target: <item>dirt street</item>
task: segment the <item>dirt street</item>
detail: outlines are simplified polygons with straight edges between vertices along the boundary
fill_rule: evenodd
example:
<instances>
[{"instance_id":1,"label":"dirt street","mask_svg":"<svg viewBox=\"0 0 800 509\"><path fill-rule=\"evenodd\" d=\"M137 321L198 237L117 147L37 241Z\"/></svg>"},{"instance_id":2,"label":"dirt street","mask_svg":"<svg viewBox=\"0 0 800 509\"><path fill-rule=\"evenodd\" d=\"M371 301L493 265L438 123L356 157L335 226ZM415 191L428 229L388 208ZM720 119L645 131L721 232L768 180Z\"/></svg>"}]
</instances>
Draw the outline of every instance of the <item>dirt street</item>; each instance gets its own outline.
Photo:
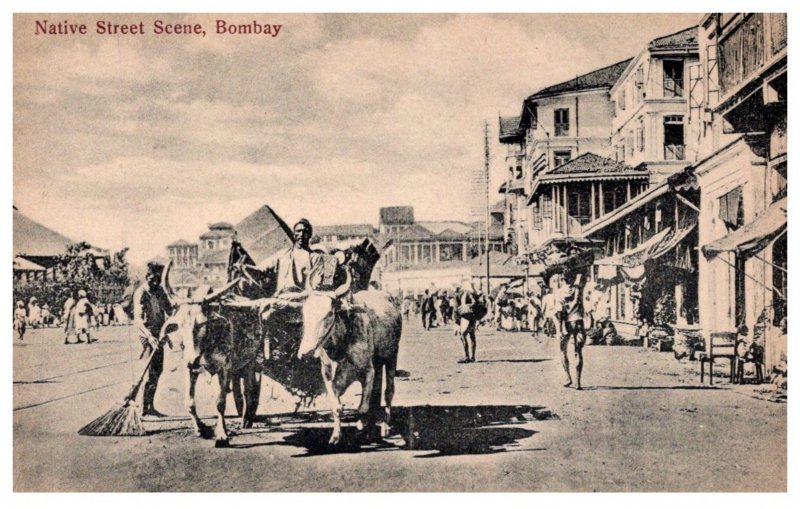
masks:
<instances>
[{"instance_id":1,"label":"dirt street","mask_svg":"<svg viewBox=\"0 0 800 509\"><path fill-rule=\"evenodd\" d=\"M478 330L478 363L458 364L461 346L448 328L424 332L415 319L405 327L401 346L392 435L382 444L360 444L354 425L345 428L343 443L333 449L326 445L330 430L325 397L294 414L296 400L265 377L256 428L239 432L235 418L228 421L234 433L230 449L214 449L214 442L193 437L185 416L179 352L169 353L155 405L171 417L146 423L151 432L147 437L82 437L76 430L119 402L138 373L140 345L129 327L110 327L99 330L100 343L64 346L58 329L30 331L24 342L14 341L14 491L784 491L786 487L786 404L770 402L753 386L732 386L723 378L713 387L700 385L698 363L635 347L590 346L585 349L584 392L566 388L555 341L523 334ZM210 385L200 379L198 411L209 418L213 411ZM345 397L346 408L353 409L361 389L356 384ZM235 414L231 397L228 414Z\"/></svg>"}]
</instances>

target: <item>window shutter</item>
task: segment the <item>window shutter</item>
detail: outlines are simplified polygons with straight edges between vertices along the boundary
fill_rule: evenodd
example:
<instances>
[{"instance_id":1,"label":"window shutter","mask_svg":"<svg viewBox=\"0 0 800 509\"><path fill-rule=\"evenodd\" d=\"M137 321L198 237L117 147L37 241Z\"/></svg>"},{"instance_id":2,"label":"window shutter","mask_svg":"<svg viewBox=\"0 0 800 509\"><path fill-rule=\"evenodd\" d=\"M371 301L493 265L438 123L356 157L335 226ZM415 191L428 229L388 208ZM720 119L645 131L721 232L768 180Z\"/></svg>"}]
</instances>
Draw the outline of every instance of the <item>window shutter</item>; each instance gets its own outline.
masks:
<instances>
[{"instance_id":1,"label":"window shutter","mask_svg":"<svg viewBox=\"0 0 800 509\"><path fill-rule=\"evenodd\" d=\"M689 67L689 117L690 121L696 121L701 119L701 114L704 101L704 89L700 64L696 64Z\"/></svg>"}]
</instances>

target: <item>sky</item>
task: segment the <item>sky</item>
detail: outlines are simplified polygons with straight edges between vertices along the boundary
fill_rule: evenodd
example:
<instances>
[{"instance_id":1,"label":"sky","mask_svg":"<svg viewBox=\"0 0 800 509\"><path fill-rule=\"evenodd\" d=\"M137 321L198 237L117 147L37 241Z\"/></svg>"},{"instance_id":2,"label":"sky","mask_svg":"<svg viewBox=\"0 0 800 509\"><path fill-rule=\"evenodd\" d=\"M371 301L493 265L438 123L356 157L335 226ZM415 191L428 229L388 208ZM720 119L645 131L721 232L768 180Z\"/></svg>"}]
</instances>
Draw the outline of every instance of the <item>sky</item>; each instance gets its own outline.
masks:
<instances>
[{"instance_id":1,"label":"sky","mask_svg":"<svg viewBox=\"0 0 800 509\"><path fill-rule=\"evenodd\" d=\"M304 216L314 224L377 223L380 206L411 205L418 220L470 220L469 183L472 170L483 165L483 124L490 122L493 182L489 192L493 202L502 198L496 191L503 174L503 149L497 142L497 115L519 115L523 99L537 90L639 54L650 40L698 23L700 14L669 14L337 15L247 14L191 15L108 14L14 15L13 201L21 212L71 238L114 250L127 246L134 264L165 254L165 245L180 238L193 241L214 221L236 222L266 203L290 224ZM276 36L215 34L216 19L230 23L283 25ZM87 25L87 35L36 35L36 20ZM157 18L167 23L201 24L207 35L156 35L152 26ZM95 34L96 21L144 25L144 35Z\"/></svg>"}]
</instances>

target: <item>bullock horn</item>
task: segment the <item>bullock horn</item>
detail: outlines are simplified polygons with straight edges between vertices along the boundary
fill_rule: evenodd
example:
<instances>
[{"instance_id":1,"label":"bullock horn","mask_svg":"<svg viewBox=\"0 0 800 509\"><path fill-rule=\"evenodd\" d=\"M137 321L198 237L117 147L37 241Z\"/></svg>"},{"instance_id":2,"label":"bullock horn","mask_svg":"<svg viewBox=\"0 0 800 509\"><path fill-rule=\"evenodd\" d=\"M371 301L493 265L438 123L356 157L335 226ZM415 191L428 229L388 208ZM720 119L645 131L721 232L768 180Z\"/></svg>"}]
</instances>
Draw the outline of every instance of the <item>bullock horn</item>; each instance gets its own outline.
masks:
<instances>
[{"instance_id":1,"label":"bullock horn","mask_svg":"<svg viewBox=\"0 0 800 509\"><path fill-rule=\"evenodd\" d=\"M161 286L164 291L166 295L168 300L173 307L178 305L178 300L173 291L169 283L169 272L172 264L172 260L169 260L166 265L162 272L161 277Z\"/></svg>"},{"instance_id":2,"label":"bullock horn","mask_svg":"<svg viewBox=\"0 0 800 509\"><path fill-rule=\"evenodd\" d=\"M335 298L340 298L349 292L352 284L352 276L349 269L345 268L346 280L343 284L336 288L333 293L334 293Z\"/></svg>"},{"instance_id":3,"label":"bullock horn","mask_svg":"<svg viewBox=\"0 0 800 509\"><path fill-rule=\"evenodd\" d=\"M193 302L199 304L203 304L208 303L216 299L237 285L238 285L242 278L236 278L225 286L219 290L205 296L204 296L199 300Z\"/></svg>"}]
</instances>

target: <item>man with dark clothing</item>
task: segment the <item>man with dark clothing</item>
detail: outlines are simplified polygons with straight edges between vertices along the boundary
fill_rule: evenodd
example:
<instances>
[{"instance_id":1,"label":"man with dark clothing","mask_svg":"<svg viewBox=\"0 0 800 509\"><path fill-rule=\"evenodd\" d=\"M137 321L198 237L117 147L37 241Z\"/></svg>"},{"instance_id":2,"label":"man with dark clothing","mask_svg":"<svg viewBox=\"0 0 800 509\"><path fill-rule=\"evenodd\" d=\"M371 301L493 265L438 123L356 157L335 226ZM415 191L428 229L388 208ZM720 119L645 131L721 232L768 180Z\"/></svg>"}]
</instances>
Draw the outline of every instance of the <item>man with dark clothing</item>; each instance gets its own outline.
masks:
<instances>
[{"instance_id":1,"label":"man with dark clothing","mask_svg":"<svg viewBox=\"0 0 800 509\"><path fill-rule=\"evenodd\" d=\"M429 291L426 289L422 298L421 310L422 322L424 330L429 330L431 325L433 311L433 302L432 298L429 294Z\"/></svg>"},{"instance_id":2,"label":"man with dark clothing","mask_svg":"<svg viewBox=\"0 0 800 509\"><path fill-rule=\"evenodd\" d=\"M581 377L583 364L582 349L585 344L586 337L583 323L584 317L583 274L577 274L574 279L566 295L563 312L565 325L560 344L562 359L562 364L567 376L566 388L571 386L573 382L569 367L567 348L570 340L574 340L574 351L576 359L575 369L576 373L576 390L582 390Z\"/></svg>"},{"instance_id":3,"label":"man with dark clothing","mask_svg":"<svg viewBox=\"0 0 800 509\"><path fill-rule=\"evenodd\" d=\"M133 320L139 334L142 345L146 350L154 351L143 393L143 414L159 417L165 416L154 408L154 400L159 379L163 371L164 353L159 339L162 327L168 317L172 312L172 307L160 281L164 266L157 262L150 262L147 266L147 274L145 278L145 283L136 290L133 297Z\"/></svg>"}]
</instances>

